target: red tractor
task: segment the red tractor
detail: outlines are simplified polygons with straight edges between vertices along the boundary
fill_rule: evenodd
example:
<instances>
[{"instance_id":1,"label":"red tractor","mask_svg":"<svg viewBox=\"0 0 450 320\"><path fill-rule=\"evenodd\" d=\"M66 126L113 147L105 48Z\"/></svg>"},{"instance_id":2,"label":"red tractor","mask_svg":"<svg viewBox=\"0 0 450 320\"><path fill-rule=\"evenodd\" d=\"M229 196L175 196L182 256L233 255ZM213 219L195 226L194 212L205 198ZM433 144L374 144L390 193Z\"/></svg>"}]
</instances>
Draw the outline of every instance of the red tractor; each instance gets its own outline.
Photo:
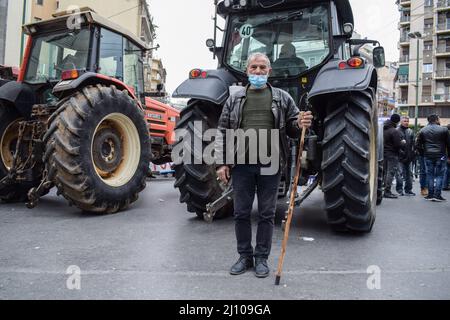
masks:
<instances>
[{"instance_id":1,"label":"red tractor","mask_svg":"<svg viewBox=\"0 0 450 320\"><path fill-rule=\"evenodd\" d=\"M145 104L142 55L148 48L140 39L118 26L92 12L88 11L75 14L59 16L53 19L24 26L24 31L29 37L24 59L18 81L8 81L0 87L0 199L4 201L26 201L29 208L36 206L39 198L56 185L59 194L64 196L70 204L89 212L114 213L124 209L137 200L139 194L146 186L146 178L152 152L148 125L144 118ZM78 23L69 26L69 21Z\"/></svg>"},{"instance_id":2,"label":"red tractor","mask_svg":"<svg viewBox=\"0 0 450 320\"><path fill-rule=\"evenodd\" d=\"M171 156L172 148L175 142L175 128L180 117L180 111L170 106L152 98L145 98L146 106L145 117L150 127L150 133L152 144L152 163L156 165L160 165L172 162Z\"/></svg>"}]
</instances>

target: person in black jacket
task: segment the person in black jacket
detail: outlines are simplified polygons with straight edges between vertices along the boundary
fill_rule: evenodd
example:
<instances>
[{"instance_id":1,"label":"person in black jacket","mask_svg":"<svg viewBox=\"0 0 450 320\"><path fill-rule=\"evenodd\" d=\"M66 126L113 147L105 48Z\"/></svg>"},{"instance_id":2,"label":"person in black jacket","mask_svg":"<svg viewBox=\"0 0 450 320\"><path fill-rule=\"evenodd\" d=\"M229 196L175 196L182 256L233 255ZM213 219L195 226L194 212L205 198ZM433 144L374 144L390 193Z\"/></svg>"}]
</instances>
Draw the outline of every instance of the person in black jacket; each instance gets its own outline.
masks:
<instances>
[{"instance_id":1,"label":"person in black jacket","mask_svg":"<svg viewBox=\"0 0 450 320\"><path fill-rule=\"evenodd\" d=\"M401 136L401 140L407 141L406 142L405 148L400 150L399 165L396 177L397 182L396 187L397 193L402 196L415 196L414 192L413 194L412 164L415 159L415 150L414 132L409 127L409 117L405 116L401 118L401 122L398 130Z\"/></svg>"},{"instance_id":2,"label":"person in black jacket","mask_svg":"<svg viewBox=\"0 0 450 320\"><path fill-rule=\"evenodd\" d=\"M402 140L400 133L397 129L397 126L401 119L400 115L396 114L391 116L390 120L387 120L384 125L384 179L385 191L384 198L396 199L399 197L391 192L392 184L394 178L397 173L399 162L400 152L406 143L406 141Z\"/></svg>"},{"instance_id":3,"label":"person in black jacket","mask_svg":"<svg viewBox=\"0 0 450 320\"><path fill-rule=\"evenodd\" d=\"M443 190L448 191L450 191L450 152L448 155L447 168L447 172L445 176L444 177ZM450 134L450 124L449 125L448 123L447 128L449 132L449 136Z\"/></svg>"},{"instance_id":4,"label":"person in black jacket","mask_svg":"<svg viewBox=\"0 0 450 320\"><path fill-rule=\"evenodd\" d=\"M418 136L417 142L418 146L417 147L422 149L424 154L427 174L428 188L429 193L425 200L434 201L440 202L447 200L442 197L442 191L444 176L446 169L448 158L448 153L450 153L450 137L448 129L440 126L440 120L438 115L431 115L427 118L429 122L428 126L421 130Z\"/></svg>"}]
</instances>

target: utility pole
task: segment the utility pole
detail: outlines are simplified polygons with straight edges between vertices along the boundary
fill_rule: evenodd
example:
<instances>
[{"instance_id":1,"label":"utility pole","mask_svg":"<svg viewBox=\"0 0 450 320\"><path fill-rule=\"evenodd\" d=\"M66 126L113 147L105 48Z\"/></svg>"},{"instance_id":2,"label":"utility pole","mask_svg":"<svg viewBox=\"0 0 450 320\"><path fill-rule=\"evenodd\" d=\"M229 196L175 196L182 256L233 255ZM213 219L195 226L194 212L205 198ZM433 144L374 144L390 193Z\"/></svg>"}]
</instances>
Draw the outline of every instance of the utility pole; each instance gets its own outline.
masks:
<instances>
[{"instance_id":1,"label":"utility pole","mask_svg":"<svg viewBox=\"0 0 450 320\"><path fill-rule=\"evenodd\" d=\"M415 33L410 33L409 32L408 37L412 39L416 39L417 41L416 72L416 94L415 115L415 126L414 130L416 134L418 131L419 105L419 78L420 72L419 74L420 62L419 58L420 52L420 41L422 38L422 34L419 32L413 32Z\"/></svg>"}]
</instances>

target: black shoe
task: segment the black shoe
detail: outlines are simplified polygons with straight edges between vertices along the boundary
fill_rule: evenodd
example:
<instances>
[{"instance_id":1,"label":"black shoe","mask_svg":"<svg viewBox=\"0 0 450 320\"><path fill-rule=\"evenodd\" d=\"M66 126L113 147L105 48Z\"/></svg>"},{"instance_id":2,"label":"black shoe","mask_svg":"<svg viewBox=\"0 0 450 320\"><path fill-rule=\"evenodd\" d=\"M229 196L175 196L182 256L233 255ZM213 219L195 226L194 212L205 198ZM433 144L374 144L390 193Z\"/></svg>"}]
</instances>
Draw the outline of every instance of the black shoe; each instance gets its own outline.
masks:
<instances>
[{"instance_id":1,"label":"black shoe","mask_svg":"<svg viewBox=\"0 0 450 320\"><path fill-rule=\"evenodd\" d=\"M411 197L416 196L416 194L412 192L407 192L406 191L405 196L410 196Z\"/></svg>"},{"instance_id":2,"label":"black shoe","mask_svg":"<svg viewBox=\"0 0 450 320\"><path fill-rule=\"evenodd\" d=\"M399 193L397 190L398 196L405 196L405 193L401 191Z\"/></svg>"},{"instance_id":3,"label":"black shoe","mask_svg":"<svg viewBox=\"0 0 450 320\"><path fill-rule=\"evenodd\" d=\"M446 199L441 196L437 196L439 197L434 197L433 201L434 200L436 202L443 202L447 201Z\"/></svg>"},{"instance_id":4,"label":"black shoe","mask_svg":"<svg viewBox=\"0 0 450 320\"><path fill-rule=\"evenodd\" d=\"M450 191L450 187L447 187L442 190L446 191Z\"/></svg>"},{"instance_id":5,"label":"black shoe","mask_svg":"<svg viewBox=\"0 0 450 320\"><path fill-rule=\"evenodd\" d=\"M245 256L241 256L236 264L231 268L230 273L232 275L240 275L244 273L248 270L254 267L254 262L252 257Z\"/></svg>"},{"instance_id":6,"label":"black shoe","mask_svg":"<svg viewBox=\"0 0 450 320\"><path fill-rule=\"evenodd\" d=\"M433 201L434 199L434 197L429 195L426 197L425 196L425 200L429 201Z\"/></svg>"},{"instance_id":7,"label":"black shoe","mask_svg":"<svg viewBox=\"0 0 450 320\"><path fill-rule=\"evenodd\" d=\"M398 199L398 196L395 195L389 192L387 192L384 194L384 198L393 199Z\"/></svg>"},{"instance_id":8,"label":"black shoe","mask_svg":"<svg viewBox=\"0 0 450 320\"><path fill-rule=\"evenodd\" d=\"M269 276L270 272L270 270L268 266L267 261L266 259L258 258L260 259L256 259L255 273L256 277L261 278L265 278Z\"/></svg>"}]
</instances>

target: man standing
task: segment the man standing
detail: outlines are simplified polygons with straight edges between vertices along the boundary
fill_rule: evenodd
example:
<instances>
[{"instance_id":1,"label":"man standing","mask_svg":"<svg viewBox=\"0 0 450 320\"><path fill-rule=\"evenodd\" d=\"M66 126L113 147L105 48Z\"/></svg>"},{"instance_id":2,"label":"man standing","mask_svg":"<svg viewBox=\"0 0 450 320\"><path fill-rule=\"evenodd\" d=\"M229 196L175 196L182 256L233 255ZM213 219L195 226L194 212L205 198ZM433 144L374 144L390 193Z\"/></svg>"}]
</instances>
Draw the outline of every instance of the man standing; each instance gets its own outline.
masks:
<instances>
[{"instance_id":1,"label":"man standing","mask_svg":"<svg viewBox=\"0 0 450 320\"><path fill-rule=\"evenodd\" d=\"M444 181L443 186L443 190L448 191L450 191L450 152L448 155L447 168L447 170ZM450 134L450 124L449 125L448 123L447 128L449 132L449 136Z\"/></svg>"},{"instance_id":2,"label":"man standing","mask_svg":"<svg viewBox=\"0 0 450 320\"><path fill-rule=\"evenodd\" d=\"M448 159L447 152L450 152L450 136L447 128L440 126L440 120L438 115L430 115L428 118L429 125L421 130L418 136L417 142L419 147L423 150L425 159L425 165L427 173L428 189L429 193L425 200L440 202L447 201L442 196L443 181Z\"/></svg>"},{"instance_id":3,"label":"man standing","mask_svg":"<svg viewBox=\"0 0 450 320\"><path fill-rule=\"evenodd\" d=\"M384 197L391 199L396 199L399 197L393 194L391 190L392 186L393 180L397 173L399 164L400 151L406 143L406 141L402 140L400 133L397 129L397 126L401 119L400 115L394 113L390 119L385 122L384 127L384 175L385 192Z\"/></svg>"},{"instance_id":4,"label":"man standing","mask_svg":"<svg viewBox=\"0 0 450 320\"><path fill-rule=\"evenodd\" d=\"M278 168L277 174L267 175L262 172L265 167L258 158L257 164L249 160L252 156L248 149L238 149L237 152L246 154L244 164L239 164L232 167L224 165L219 167L217 173L218 177L223 183L228 184L231 177L234 191L234 206L235 228L237 243L237 250L240 256L239 260L232 267L230 273L234 275L241 275L254 266L257 278L266 278L270 272L267 262L271 250L278 191L281 175L283 168ZM287 135L293 138L299 138L302 128L306 129L311 126L313 117L310 111L305 113L301 117L293 99L287 92L269 85L268 78L272 70L270 60L266 55L258 53L249 56L247 72L250 84L246 87L242 87L231 94L224 107L219 123L219 130L224 137L229 129L241 129L245 132L257 131L260 140L263 131L269 132L269 137L271 130L278 130L280 139L274 143L280 146L277 156L284 167L288 158L288 146ZM255 194L257 193L259 217L255 250L252 245L252 236L251 215ZM226 154L227 142L223 139L216 140L216 158L221 149ZM274 150L269 145L267 150Z\"/></svg>"},{"instance_id":5,"label":"man standing","mask_svg":"<svg viewBox=\"0 0 450 320\"><path fill-rule=\"evenodd\" d=\"M401 140L407 141L403 149L400 150L399 165L396 177L397 182L396 187L397 193L402 196L404 195L409 196L415 196L412 190L413 189L412 172L412 163L415 157L414 144L414 133L409 127L409 117L405 116L401 118L400 128L396 129L400 132Z\"/></svg>"}]
</instances>

